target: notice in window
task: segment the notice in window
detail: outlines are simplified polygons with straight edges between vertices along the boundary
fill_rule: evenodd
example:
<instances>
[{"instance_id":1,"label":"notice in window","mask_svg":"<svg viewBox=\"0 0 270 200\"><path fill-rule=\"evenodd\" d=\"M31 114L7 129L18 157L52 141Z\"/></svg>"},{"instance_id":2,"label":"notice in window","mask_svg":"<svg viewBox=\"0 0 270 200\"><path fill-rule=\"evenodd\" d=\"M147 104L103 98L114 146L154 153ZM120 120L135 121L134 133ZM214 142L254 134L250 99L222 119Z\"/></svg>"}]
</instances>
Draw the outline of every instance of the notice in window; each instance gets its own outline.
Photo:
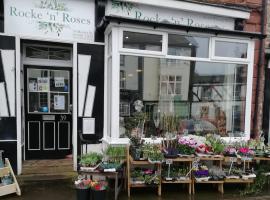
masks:
<instances>
[{"instance_id":1,"label":"notice in window","mask_svg":"<svg viewBox=\"0 0 270 200\"><path fill-rule=\"evenodd\" d=\"M55 88L64 87L65 86L64 77L56 77L54 78Z\"/></svg>"},{"instance_id":2,"label":"notice in window","mask_svg":"<svg viewBox=\"0 0 270 200\"><path fill-rule=\"evenodd\" d=\"M65 96L63 95L57 95L55 96L54 97L54 109L57 110L65 110Z\"/></svg>"},{"instance_id":3,"label":"notice in window","mask_svg":"<svg viewBox=\"0 0 270 200\"><path fill-rule=\"evenodd\" d=\"M48 92L49 90L49 78L47 77L38 77L37 80L38 87L38 91L43 92Z\"/></svg>"}]
</instances>

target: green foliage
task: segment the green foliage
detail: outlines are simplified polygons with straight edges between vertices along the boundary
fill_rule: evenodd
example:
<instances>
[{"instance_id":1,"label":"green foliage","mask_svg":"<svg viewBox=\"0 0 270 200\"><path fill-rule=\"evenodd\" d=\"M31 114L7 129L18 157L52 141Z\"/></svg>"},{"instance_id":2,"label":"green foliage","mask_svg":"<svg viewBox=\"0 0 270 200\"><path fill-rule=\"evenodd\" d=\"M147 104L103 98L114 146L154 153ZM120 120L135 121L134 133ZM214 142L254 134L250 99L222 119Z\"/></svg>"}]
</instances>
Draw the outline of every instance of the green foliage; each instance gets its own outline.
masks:
<instances>
[{"instance_id":1,"label":"green foliage","mask_svg":"<svg viewBox=\"0 0 270 200\"><path fill-rule=\"evenodd\" d=\"M256 195L261 193L265 187L267 183L267 179L268 179L266 175L264 174L270 171L270 166L268 165L259 165L259 167L257 171L256 169L257 174L253 184L247 187L242 191L240 193L241 196L252 195Z\"/></svg>"},{"instance_id":2,"label":"green foliage","mask_svg":"<svg viewBox=\"0 0 270 200\"><path fill-rule=\"evenodd\" d=\"M160 161L164 160L164 156L158 145L148 144L144 144L143 147L143 157L146 158L147 158L152 161Z\"/></svg>"},{"instance_id":3,"label":"green foliage","mask_svg":"<svg viewBox=\"0 0 270 200\"><path fill-rule=\"evenodd\" d=\"M95 152L90 152L92 153L89 153L85 155L81 156L80 160L80 164L83 166L86 166L91 167L95 166L101 161L103 156L101 156L103 155Z\"/></svg>"},{"instance_id":4,"label":"green foliage","mask_svg":"<svg viewBox=\"0 0 270 200\"><path fill-rule=\"evenodd\" d=\"M115 146L109 145L105 153L105 154L107 157L108 161L116 163L119 163L125 159L126 155L126 147L122 146Z\"/></svg>"},{"instance_id":5,"label":"green foliage","mask_svg":"<svg viewBox=\"0 0 270 200\"><path fill-rule=\"evenodd\" d=\"M186 155L190 155L195 154L195 148L193 148L187 145L182 144L178 144L177 147L178 150L180 154Z\"/></svg>"},{"instance_id":6,"label":"green foliage","mask_svg":"<svg viewBox=\"0 0 270 200\"><path fill-rule=\"evenodd\" d=\"M215 135L214 135L210 134L212 135L207 135L206 138L206 145L210 146L215 154L221 154L224 150L226 146L223 140L221 140L221 138Z\"/></svg>"}]
</instances>

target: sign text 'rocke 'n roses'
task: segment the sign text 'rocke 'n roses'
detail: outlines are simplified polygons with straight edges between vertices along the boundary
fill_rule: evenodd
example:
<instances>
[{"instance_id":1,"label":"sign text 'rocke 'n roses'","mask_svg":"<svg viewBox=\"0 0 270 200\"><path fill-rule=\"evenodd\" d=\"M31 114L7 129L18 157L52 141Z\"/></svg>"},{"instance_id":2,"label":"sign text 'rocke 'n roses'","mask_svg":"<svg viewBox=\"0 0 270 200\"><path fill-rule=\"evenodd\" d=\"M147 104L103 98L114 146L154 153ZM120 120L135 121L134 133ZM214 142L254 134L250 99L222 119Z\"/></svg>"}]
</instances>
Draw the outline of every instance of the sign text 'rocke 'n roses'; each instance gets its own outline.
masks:
<instances>
[{"instance_id":1,"label":"sign text 'rocke 'n roses'","mask_svg":"<svg viewBox=\"0 0 270 200\"><path fill-rule=\"evenodd\" d=\"M146 5L141 4L137 4L113 0L114 1L108 1L106 8L106 16L114 16L133 19L145 21L148 21L160 23L164 23L189 26L205 28L216 28L223 29L234 30L234 19L232 18L217 16L209 14L198 13L168 8L157 7Z\"/></svg>"},{"instance_id":2,"label":"sign text 'rocke 'n roses'","mask_svg":"<svg viewBox=\"0 0 270 200\"><path fill-rule=\"evenodd\" d=\"M94 41L94 31L95 27L94 20L94 10L95 8L94 1L90 0L87 1L83 0L4 0L5 33L17 35L40 37L44 38L82 42L86 42L86 43Z\"/></svg>"}]
</instances>

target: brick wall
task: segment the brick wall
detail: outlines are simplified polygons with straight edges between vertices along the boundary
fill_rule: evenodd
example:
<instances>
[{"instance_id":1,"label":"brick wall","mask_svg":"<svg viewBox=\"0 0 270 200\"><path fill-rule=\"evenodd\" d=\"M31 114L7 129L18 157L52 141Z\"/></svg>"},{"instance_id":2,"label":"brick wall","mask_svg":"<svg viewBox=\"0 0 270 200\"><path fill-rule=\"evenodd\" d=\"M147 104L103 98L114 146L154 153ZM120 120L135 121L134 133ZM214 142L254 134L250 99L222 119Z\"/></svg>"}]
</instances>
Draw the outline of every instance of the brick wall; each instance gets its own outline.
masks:
<instances>
[{"instance_id":1,"label":"brick wall","mask_svg":"<svg viewBox=\"0 0 270 200\"><path fill-rule=\"evenodd\" d=\"M255 138L258 134L258 131L262 129L263 106L264 94L264 72L265 74L264 67L264 62L263 60L262 65L258 66L259 56L259 51L260 43L257 39L255 46L254 66L253 79L252 105L251 128L251 136ZM195 1L211 3L216 4L220 4L234 6L240 6L246 8L251 9L251 14L249 19L244 21L244 31L255 32L261 32L261 16L263 0L195 0ZM267 33L270 35L270 22L265 26L268 27ZM270 20L270 0L268 0L268 5L269 9L268 16ZM257 81L258 77L259 79L259 89L260 90L256 91ZM258 108L257 113L255 113L255 104L258 104ZM257 72L259 67L260 67L260 74L257 78ZM266 47L270 42L270 36L268 41L266 39ZM254 117L257 117L257 124L254 124ZM257 98L258 95L258 100Z\"/></svg>"}]
</instances>

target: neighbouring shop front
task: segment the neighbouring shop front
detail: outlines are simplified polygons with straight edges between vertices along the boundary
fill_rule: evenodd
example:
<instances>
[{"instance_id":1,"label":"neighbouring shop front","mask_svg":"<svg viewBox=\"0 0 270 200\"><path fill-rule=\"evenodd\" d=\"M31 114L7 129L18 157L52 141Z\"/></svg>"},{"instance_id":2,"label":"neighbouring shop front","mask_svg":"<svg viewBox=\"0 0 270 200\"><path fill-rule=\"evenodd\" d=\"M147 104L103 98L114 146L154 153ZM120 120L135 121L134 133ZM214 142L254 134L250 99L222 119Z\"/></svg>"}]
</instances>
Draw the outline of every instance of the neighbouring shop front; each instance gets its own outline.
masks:
<instances>
[{"instance_id":1,"label":"neighbouring shop front","mask_svg":"<svg viewBox=\"0 0 270 200\"><path fill-rule=\"evenodd\" d=\"M252 33L239 30L238 23L250 17L250 11L242 8L177 1L172 1L167 6L160 2L153 6L148 1L123 1L59 0L55 1L25 0L5 0L3 4L4 16L4 25L0 39L2 64L0 70L0 118L0 148L5 150L6 156L11 157L20 175L23 159L35 159L62 158L70 154L74 157L74 170L77 166L77 157L80 153L80 135L94 143L102 139L103 143L116 144L126 144L134 128L145 138L161 138L165 132L166 120L172 119L178 125L177 132L201 135L208 133L217 133L228 139L250 139L254 56L255 41L263 36L259 33ZM171 128L167 125L167 131Z\"/></svg>"}]
</instances>

